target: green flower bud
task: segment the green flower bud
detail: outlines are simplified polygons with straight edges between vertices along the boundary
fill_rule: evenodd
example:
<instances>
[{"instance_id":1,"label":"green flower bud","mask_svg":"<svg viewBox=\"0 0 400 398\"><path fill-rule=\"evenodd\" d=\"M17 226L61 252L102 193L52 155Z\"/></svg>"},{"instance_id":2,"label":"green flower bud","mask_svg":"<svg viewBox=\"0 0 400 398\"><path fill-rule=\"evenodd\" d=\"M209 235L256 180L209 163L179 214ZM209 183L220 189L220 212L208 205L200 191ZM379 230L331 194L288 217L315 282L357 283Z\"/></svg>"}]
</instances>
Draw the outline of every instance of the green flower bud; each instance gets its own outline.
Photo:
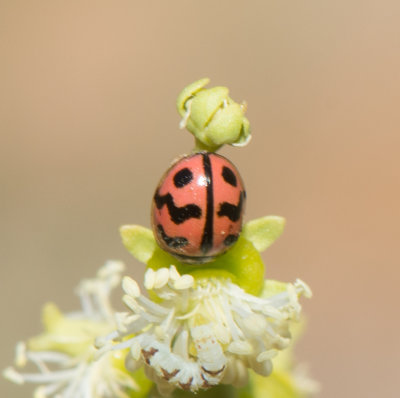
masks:
<instances>
[{"instance_id":1,"label":"green flower bud","mask_svg":"<svg viewBox=\"0 0 400 398\"><path fill-rule=\"evenodd\" d=\"M184 88L177 98L177 108L179 113L182 117L181 128L185 127L195 136L196 144L195 150L202 150L215 151L225 144L237 146L243 146L247 144L250 138L250 127L248 119L244 115L246 108L246 104L238 104L229 97L229 90L225 87L215 87L208 89L204 88L209 82L209 78L204 78L193 83Z\"/></svg>"}]
</instances>

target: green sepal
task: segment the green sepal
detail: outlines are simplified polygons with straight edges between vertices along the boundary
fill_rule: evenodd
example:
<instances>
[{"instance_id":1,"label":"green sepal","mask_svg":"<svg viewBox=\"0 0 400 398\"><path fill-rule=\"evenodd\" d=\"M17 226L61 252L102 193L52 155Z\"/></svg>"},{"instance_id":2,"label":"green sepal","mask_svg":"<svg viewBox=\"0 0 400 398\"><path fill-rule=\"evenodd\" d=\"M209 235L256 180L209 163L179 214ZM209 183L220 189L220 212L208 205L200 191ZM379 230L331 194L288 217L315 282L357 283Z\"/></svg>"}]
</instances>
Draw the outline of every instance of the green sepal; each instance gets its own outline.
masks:
<instances>
[{"instance_id":1,"label":"green sepal","mask_svg":"<svg viewBox=\"0 0 400 398\"><path fill-rule=\"evenodd\" d=\"M220 109L217 113L216 111L211 123L208 124L206 133L212 140L211 144L215 146L220 146L227 142L231 142L235 143L240 140L240 134L242 129L244 116L243 115L243 111L240 105L236 103L232 103L227 107Z\"/></svg>"},{"instance_id":2,"label":"green sepal","mask_svg":"<svg viewBox=\"0 0 400 398\"><path fill-rule=\"evenodd\" d=\"M154 252L158 247L154 237L153 232L149 229L139 225L125 225L120 228L120 232L122 239L124 245L129 252L138 260L146 264L151 257L152 257Z\"/></svg>"},{"instance_id":3,"label":"green sepal","mask_svg":"<svg viewBox=\"0 0 400 398\"><path fill-rule=\"evenodd\" d=\"M238 285L250 294L256 295L260 294L264 285L264 265L260 255L251 242L241 236L234 246L228 251L211 262L204 264L186 264L181 262L171 255L158 247L154 251L153 255L149 260L147 264L151 268L155 270L165 267L175 266L180 274L190 274L196 279L201 278L224 277L231 279L232 282Z\"/></svg>"},{"instance_id":4,"label":"green sepal","mask_svg":"<svg viewBox=\"0 0 400 398\"><path fill-rule=\"evenodd\" d=\"M197 138L204 140L208 145L213 144L206 135L204 130L210 123L212 118L221 107L224 101L228 97L229 91L226 87L215 87L198 92L193 99L191 105L191 112L189 120L194 126L187 125L188 130L198 132Z\"/></svg>"},{"instance_id":5,"label":"green sepal","mask_svg":"<svg viewBox=\"0 0 400 398\"><path fill-rule=\"evenodd\" d=\"M263 251L269 247L282 233L285 225L285 219L281 217L277 216L267 216L250 221L243 226L242 236L253 243L254 247L259 251Z\"/></svg>"},{"instance_id":6,"label":"green sepal","mask_svg":"<svg viewBox=\"0 0 400 398\"><path fill-rule=\"evenodd\" d=\"M244 116L243 115L242 122L243 122L240 130L240 134L238 139L237 139L235 143L232 143L232 147L233 146L239 147L246 146L251 138L250 123L248 119Z\"/></svg>"},{"instance_id":7,"label":"green sepal","mask_svg":"<svg viewBox=\"0 0 400 398\"><path fill-rule=\"evenodd\" d=\"M201 79L196 81L190 84L183 89L178 96L176 103L177 109L179 114L183 117L187 111L186 107L186 103L192 96L203 88L210 82L210 78L203 78Z\"/></svg>"}]
</instances>

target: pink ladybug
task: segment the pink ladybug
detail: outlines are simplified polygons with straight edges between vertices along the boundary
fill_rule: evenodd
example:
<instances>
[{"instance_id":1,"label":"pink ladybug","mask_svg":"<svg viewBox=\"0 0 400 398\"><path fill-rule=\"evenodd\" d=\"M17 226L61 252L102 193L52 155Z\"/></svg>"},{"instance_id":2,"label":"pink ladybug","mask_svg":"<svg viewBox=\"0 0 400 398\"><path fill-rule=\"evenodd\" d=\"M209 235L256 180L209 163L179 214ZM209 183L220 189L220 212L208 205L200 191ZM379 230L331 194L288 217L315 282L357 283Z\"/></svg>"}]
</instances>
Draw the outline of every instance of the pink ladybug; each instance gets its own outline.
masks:
<instances>
[{"instance_id":1,"label":"pink ladybug","mask_svg":"<svg viewBox=\"0 0 400 398\"><path fill-rule=\"evenodd\" d=\"M241 229L246 195L242 179L234 165L223 156L208 152L200 152L179 158L167 171L162 178L156 190L152 205L152 226L156 240L160 247L185 263L204 263L210 261L230 248L238 239Z\"/></svg>"}]
</instances>

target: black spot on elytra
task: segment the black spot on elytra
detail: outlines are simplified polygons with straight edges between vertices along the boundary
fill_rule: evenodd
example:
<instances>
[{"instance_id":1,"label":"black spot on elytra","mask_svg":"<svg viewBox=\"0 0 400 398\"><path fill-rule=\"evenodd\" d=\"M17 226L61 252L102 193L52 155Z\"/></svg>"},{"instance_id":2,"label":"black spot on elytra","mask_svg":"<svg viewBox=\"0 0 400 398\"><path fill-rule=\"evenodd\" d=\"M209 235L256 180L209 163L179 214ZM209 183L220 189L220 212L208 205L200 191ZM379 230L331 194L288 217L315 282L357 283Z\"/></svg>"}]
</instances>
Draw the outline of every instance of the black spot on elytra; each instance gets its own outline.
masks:
<instances>
[{"instance_id":1,"label":"black spot on elytra","mask_svg":"<svg viewBox=\"0 0 400 398\"><path fill-rule=\"evenodd\" d=\"M157 226L157 230L163 241L166 243L168 247L174 248L178 248L186 246L188 244L188 240L184 237L171 237L166 234L163 228L159 223Z\"/></svg>"},{"instance_id":2,"label":"black spot on elytra","mask_svg":"<svg viewBox=\"0 0 400 398\"><path fill-rule=\"evenodd\" d=\"M193 177L191 170L187 168L183 168L175 174L173 178L174 184L177 188L181 188L188 184L192 181Z\"/></svg>"},{"instance_id":3,"label":"black spot on elytra","mask_svg":"<svg viewBox=\"0 0 400 398\"><path fill-rule=\"evenodd\" d=\"M174 203L172 195L170 193L163 195L159 195L158 190L154 196L154 200L157 208L160 209L165 205L167 206L170 217L173 222L178 225L191 218L200 218L202 213L200 207L194 204L189 204L181 207L177 207Z\"/></svg>"},{"instance_id":4,"label":"black spot on elytra","mask_svg":"<svg viewBox=\"0 0 400 398\"><path fill-rule=\"evenodd\" d=\"M237 180L235 175L233 171L229 168L225 166L224 165L222 172L222 176L225 181L226 182L231 185L235 187L237 186Z\"/></svg>"},{"instance_id":5,"label":"black spot on elytra","mask_svg":"<svg viewBox=\"0 0 400 398\"><path fill-rule=\"evenodd\" d=\"M234 244L237 240L239 236L236 234L230 234L225 238L223 243L224 243L225 246L230 246Z\"/></svg>"},{"instance_id":6,"label":"black spot on elytra","mask_svg":"<svg viewBox=\"0 0 400 398\"><path fill-rule=\"evenodd\" d=\"M244 194L243 190L240 194L239 201L238 205L236 205L226 202L221 203L220 206L219 210L217 214L220 217L226 216L227 217L232 221L234 222L238 221L241 215L243 203L244 195Z\"/></svg>"}]
</instances>

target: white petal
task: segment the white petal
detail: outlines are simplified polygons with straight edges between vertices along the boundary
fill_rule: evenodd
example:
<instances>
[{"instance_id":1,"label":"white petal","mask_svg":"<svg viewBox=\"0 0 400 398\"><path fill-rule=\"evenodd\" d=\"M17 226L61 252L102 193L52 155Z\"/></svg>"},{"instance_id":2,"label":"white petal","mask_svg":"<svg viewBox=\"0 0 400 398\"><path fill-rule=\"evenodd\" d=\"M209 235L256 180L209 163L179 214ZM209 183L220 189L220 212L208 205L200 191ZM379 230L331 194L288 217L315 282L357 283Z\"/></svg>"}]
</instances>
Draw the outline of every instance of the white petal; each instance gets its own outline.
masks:
<instances>
[{"instance_id":1,"label":"white petal","mask_svg":"<svg viewBox=\"0 0 400 398\"><path fill-rule=\"evenodd\" d=\"M34 398L48 398L48 396L46 392L46 387L44 386L39 386L34 392ZM57 395L56 398L58 398Z\"/></svg>"},{"instance_id":2,"label":"white petal","mask_svg":"<svg viewBox=\"0 0 400 398\"><path fill-rule=\"evenodd\" d=\"M23 367L25 366L27 361L26 352L26 346L24 342L19 342L16 347L16 349L15 362L18 367Z\"/></svg>"},{"instance_id":3,"label":"white petal","mask_svg":"<svg viewBox=\"0 0 400 398\"><path fill-rule=\"evenodd\" d=\"M253 314L242 320L244 328L252 334L255 335L260 335L265 333L267 322L266 318L259 314Z\"/></svg>"},{"instance_id":4,"label":"white petal","mask_svg":"<svg viewBox=\"0 0 400 398\"><path fill-rule=\"evenodd\" d=\"M160 326L156 326L154 330L156 336L160 341L164 339L166 334L165 330L161 327Z\"/></svg>"},{"instance_id":5,"label":"white petal","mask_svg":"<svg viewBox=\"0 0 400 398\"><path fill-rule=\"evenodd\" d=\"M312 296L312 292L309 286L303 281L299 279L297 279L294 284L298 293L303 293L306 298L311 298Z\"/></svg>"},{"instance_id":6,"label":"white petal","mask_svg":"<svg viewBox=\"0 0 400 398\"><path fill-rule=\"evenodd\" d=\"M140 357L141 352L141 348L140 343L136 340L134 340L131 347L130 346L130 351L133 358L133 359L138 360Z\"/></svg>"},{"instance_id":7,"label":"white petal","mask_svg":"<svg viewBox=\"0 0 400 398\"><path fill-rule=\"evenodd\" d=\"M235 340L237 341L234 341L229 345L227 350L232 353L239 355L251 355L253 352L253 348L251 344L247 341Z\"/></svg>"},{"instance_id":8,"label":"white petal","mask_svg":"<svg viewBox=\"0 0 400 398\"><path fill-rule=\"evenodd\" d=\"M146 272L144 278L144 285L147 290L152 290L154 286L155 280L155 273L153 269L149 268Z\"/></svg>"},{"instance_id":9,"label":"white petal","mask_svg":"<svg viewBox=\"0 0 400 398\"><path fill-rule=\"evenodd\" d=\"M261 362L274 358L278 353L278 351L273 349L262 352L256 357L257 362Z\"/></svg>"},{"instance_id":10,"label":"white petal","mask_svg":"<svg viewBox=\"0 0 400 398\"><path fill-rule=\"evenodd\" d=\"M252 357L250 357L249 363L252 369L257 373L263 376L268 376L272 371L272 363L270 360L262 361L264 362L259 362Z\"/></svg>"},{"instance_id":11,"label":"white petal","mask_svg":"<svg viewBox=\"0 0 400 398\"><path fill-rule=\"evenodd\" d=\"M166 268L161 268L156 271L155 276L154 289L159 289L166 285L168 283L169 277L169 270Z\"/></svg>"},{"instance_id":12,"label":"white petal","mask_svg":"<svg viewBox=\"0 0 400 398\"><path fill-rule=\"evenodd\" d=\"M116 313L115 316L115 321L117 329L124 333L127 332L126 321L128 317L128 315L126 312L122 312L120 313Z\"/></svg>"},{"instance_id":13,"label":"white petal","mask_svg":"<svg viewBox=\"0 0 400 398\"><path fill-rule=\"evenodd\" d=\"M20 374L14 369L10 367L7 367L3 372L3 376L10 381L16 384L22 385L23 383L24 385L24 379L22 375Z\"/></svg>"},{"instance_id":14,"label":"white petal","mask_svg":"<svg viewBox=\"0 0 400 398\"><path fill-rule=\"evenodd\" d=\"M126 294L127 294L135 298L139 297L141 295L139 286L136 281L131 278L127 276L125 276L122 281L122 287Z\"/></svg>"},{"instance_id":15,"label":"white petal","mask_svg":"<svg viewBox=\"0 0 400 398\"><path fill-rule=\"evenodd\" d=\"M171 280L174 281L180 278L181 275L179 273L174 265L171 265L169 269L170 277Z\"/></svg>"},{"instance_id":16,"label":"white petal","mask_svg":"<svg viewBox=\"0 0 400 398\"><path fill-rule=\"evenodd\" d=\"M220 323L216 323L213 328L213 331L217 340L223 344L227 344L230 342L231 336L230 332L229 331L225 326Z\"/></svg>"},{"instance_id":17,"label":"white petal","mask_svg":"<svg viewBox=\"0 0 400 398\"><path fill-rule=\"evenodd\" d=\"M178 334L178 336L173 347L173 352L178 355L182 357L183 359L188 360L188 336L189 338L188 332L185 330Z\"/></svg>"},{"instance_id":18,"label":"white petal","mask_svg":"<svg viewBox=\"0 0 400 398\"><path fill-rule=\"evenodd\" d=\"M193 276L189 275L190 274L185 274L175 281L173 287L178 290L182 290L191 288L194 284L194 280Z\"/></svg>"},{"instance_id":19,"label":"white petal","mask_svg":"<svg viewBox=\"0 0 400 398\"><path fill-rule=\"evenodd\" d=\"M120 261L110 260L106 262L104 266L100 268L97 275L101 278L104 279L109 277L115 274L119 274L123 272L125 269L125 264Z\"/></svg>"}]
</instances>

